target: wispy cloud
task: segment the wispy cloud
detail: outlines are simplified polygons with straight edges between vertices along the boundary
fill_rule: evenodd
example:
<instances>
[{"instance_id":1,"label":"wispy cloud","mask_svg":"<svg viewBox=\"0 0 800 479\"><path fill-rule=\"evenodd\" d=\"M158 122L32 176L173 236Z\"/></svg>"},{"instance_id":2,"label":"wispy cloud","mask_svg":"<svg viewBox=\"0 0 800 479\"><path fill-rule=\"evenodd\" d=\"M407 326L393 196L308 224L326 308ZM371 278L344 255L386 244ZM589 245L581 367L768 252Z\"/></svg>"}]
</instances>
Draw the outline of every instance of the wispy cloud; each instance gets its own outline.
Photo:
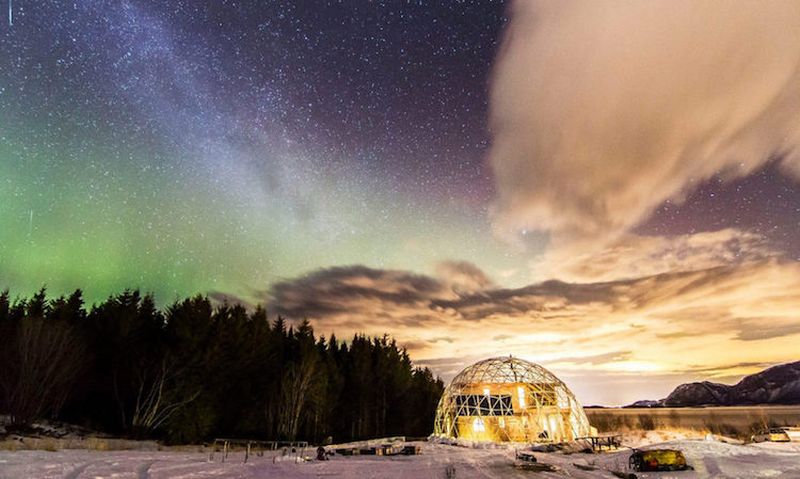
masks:
<instances>
[{"instance_id":1,"label":"wispy cloud","mask_svg":"<svg viewBox=\"0 0 800 479\"><path fill-rule=\"evenodd\" d=\"M540 278L558 278L569 281L605 281L626 278L633 278L677 271L695 270L748 262L777 256L764 237L755 233L729 228L723 230L672 236L647 236L627 234L596 249L589 250L553 249L530 263L533 276Z\"/></svg>"},{"instance_id":2,"label":"wispy cloud","mask_svg":"<svg viewBox=\"0 0 800 479\"><path fill-rule=\"evenodd\" d=\"M269 292L269 310L295 319L309 317L319 332L382 334L390 330L419 363L433 367L438 373L449 376L476 358L510 354L535 360L565 374L617 377L645 373L654 377L697 378L748 370L741 366L731 369L731 365L771 363L794 359L794 345L800 338L800 318L795 314L800 295L800 264L767 257L726 265L598 282L571 283L551 280L519 288L487 287L478 291L463 292L443 279L396 270L381 270L358 266L325 269L274 285ZM610 390L602 388L585 392L587 402L600 402Z\"/></svg>"}]
</instances>

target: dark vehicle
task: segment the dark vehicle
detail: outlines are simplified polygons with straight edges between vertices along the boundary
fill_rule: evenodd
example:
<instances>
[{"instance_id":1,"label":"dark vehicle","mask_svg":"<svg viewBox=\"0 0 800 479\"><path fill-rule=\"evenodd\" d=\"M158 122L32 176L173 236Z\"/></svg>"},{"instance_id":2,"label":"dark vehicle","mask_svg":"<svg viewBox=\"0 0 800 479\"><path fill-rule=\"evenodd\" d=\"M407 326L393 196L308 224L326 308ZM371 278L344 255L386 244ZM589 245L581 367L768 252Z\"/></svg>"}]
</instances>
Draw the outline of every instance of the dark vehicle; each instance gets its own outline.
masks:
<instances>
[{"instance_id":1,"label":"dark vehicle","mask_svg":"<svg viewBox=\"0 0 800 479\"><path fill-rule=\"evenodd\" d=\"M751 441L756 442L790 442L791 440L789 435L784 428L772 428L768 430L755 435L751 436Z\"/></svg>"},{"instance_id":2,"label":"dark vehicle","mask_svg":"<svg viewBox=\"0 0 800 479\"><path fill-rule=\"evenodd\" d=\"M681 451L670 449L654 449L652 450L635 450L629 459L629 464L630 468L636 471L675 471L692 469L691 466L687 465L685 457Z\"/></svg>"}]
</instances>

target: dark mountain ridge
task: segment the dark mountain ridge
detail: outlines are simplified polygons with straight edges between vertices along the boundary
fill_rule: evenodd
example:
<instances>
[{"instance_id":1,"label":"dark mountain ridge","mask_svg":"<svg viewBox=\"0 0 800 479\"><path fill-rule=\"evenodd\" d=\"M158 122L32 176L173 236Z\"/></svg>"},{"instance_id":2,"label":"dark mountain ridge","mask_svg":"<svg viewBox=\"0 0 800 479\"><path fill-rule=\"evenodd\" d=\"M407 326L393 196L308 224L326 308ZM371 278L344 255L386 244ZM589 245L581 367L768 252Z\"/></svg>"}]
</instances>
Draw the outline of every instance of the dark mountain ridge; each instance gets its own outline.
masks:
<instances>
[{"instance_id":1,"label":"dark mountain ridge","mask_svg":"<svg viewBox=\"0 0 800 479\"><path fill-rule=\"evenodd\" d=\"M734 385L728 385L707 381L687 383L677 387L665 398L657 401L645 400L636 402L626 407L680 407L703 406L730 406L764 404L789 405L800 404L800 361L773 366L753 375L747 376Z\"/></svg>"}]
</instances>

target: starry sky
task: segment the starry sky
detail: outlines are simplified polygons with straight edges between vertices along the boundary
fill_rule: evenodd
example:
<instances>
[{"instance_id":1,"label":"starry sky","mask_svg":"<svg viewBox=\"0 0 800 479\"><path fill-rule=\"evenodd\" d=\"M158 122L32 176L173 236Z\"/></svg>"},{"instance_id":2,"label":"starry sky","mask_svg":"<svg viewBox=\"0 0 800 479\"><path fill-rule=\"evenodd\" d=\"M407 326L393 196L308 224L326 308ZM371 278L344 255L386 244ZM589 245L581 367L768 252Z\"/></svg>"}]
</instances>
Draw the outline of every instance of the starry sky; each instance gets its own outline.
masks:
<instances>
[{"instance_id":1,"label":"starry sky","mask_svg":"<svg viewBox=\"0 0 800 479\"><path fill-rule=\"evenodd\" d=\"M15 2L15 26L2 28L2 56L3 216L3 271L15 288L29 290L44 282L54 291L91 283L86 293L96 299L125 286L140 286L165 297L210 289L245 293L247 287L317 267L351 262L420 269L451 249L490 254L493 262L503 263L507 253L496 243L486 248L489 227L485 209L493 188L484 159L488 140L486 129L486 80L503 21L503 5L339 2L301 6L293 2L47 2Z\"/></svg>"},{"instance_id":2,"label":"starry sky","mask_svg":"<svg viewBox=\"0 0 800 479\"><path fill-rule=\"evenodd\" d=\"M320 334L393 333L416 360L448 378L471 360L494 354L513 354L539 361L565 377L584 402L616 403L663 395L682 380L704 378L731 380L770 364L797 358L780 348L800 339L800 230L800 185L797 178L798 98L797 8L777 1L747 20L711 4L683 5L659 16L662 5L569 3L564 7L536 2L472 1L100 1L14 0L0 27L0 287L25 296L45 285L54 296L81 287L89 304L128 287L153 292L161 305L195 292L247 304L265 303L271 312L312 319ZM764 62L748 57L757 73L729 85L715 75L749 68L717 53L741 41L732 30L757 33L766 24L782 38L764 38ZM674 45L664 49L632 25L632 16L668 28ZM707 56L695 59L680 40L684 24L688 44L709 34ZM690 28L706 14L721 21L708 34ZM640 61L637 46L650 59L649 47L664 51L663 64ZM698 352L676 359L687 346ZM670 71L696 72L674 78ZM659 72L656 81L641 72ZM653 381L636 380L645 371ZM656 93L639 92L644 83Z\"/></svg>"}]
</instances>

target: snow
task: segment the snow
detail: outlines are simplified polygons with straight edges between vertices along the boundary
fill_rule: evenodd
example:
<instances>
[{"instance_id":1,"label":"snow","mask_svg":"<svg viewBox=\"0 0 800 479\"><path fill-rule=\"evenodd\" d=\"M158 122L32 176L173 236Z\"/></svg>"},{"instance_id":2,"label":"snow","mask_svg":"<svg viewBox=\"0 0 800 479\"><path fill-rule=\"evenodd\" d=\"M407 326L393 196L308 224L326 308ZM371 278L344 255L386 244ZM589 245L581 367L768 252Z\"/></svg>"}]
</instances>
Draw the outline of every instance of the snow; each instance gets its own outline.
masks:
<instances>
[{"instance_id":1,"label":"snow","mask_svg":"<svg viewBox=\"0 0 800 479\"><path fill-rule=\"evenodd\" d=\"M215 461L209 461L208 452L199 452L199 448L156 451L96 451L78 450L44 451L38 450L0 451L0 479L36 478L47 479L177 479L225 478L238 479L273 477L290 479L313 478L408 478L419 479L448 477L447 469L452 467L456 479L483 478L568 477L581 478L613 478L611 470L625 471L630 450L599 454L584 454L536 453L538 461L556 466L556 472L534 472L516 469L514 465L515 450L508 448L468 448L444 444L418 443L422 448L422 454L417 456L356 456L348 457L334 456L330 461L276 461L274 455L252 456L245 465L243 453L233 452L223 464L218 453ZM708 477L789 478L800 477L800 443L764 443L748 445L728 444L714 440L678 438L649 447L670 447L682 450L695 470L669 473L636 473L641 478L697 478ZM306 454L313 455L314 451L311 447ZM587 471L588 466L598 469Z\"/></svg>"}]
</instances>

